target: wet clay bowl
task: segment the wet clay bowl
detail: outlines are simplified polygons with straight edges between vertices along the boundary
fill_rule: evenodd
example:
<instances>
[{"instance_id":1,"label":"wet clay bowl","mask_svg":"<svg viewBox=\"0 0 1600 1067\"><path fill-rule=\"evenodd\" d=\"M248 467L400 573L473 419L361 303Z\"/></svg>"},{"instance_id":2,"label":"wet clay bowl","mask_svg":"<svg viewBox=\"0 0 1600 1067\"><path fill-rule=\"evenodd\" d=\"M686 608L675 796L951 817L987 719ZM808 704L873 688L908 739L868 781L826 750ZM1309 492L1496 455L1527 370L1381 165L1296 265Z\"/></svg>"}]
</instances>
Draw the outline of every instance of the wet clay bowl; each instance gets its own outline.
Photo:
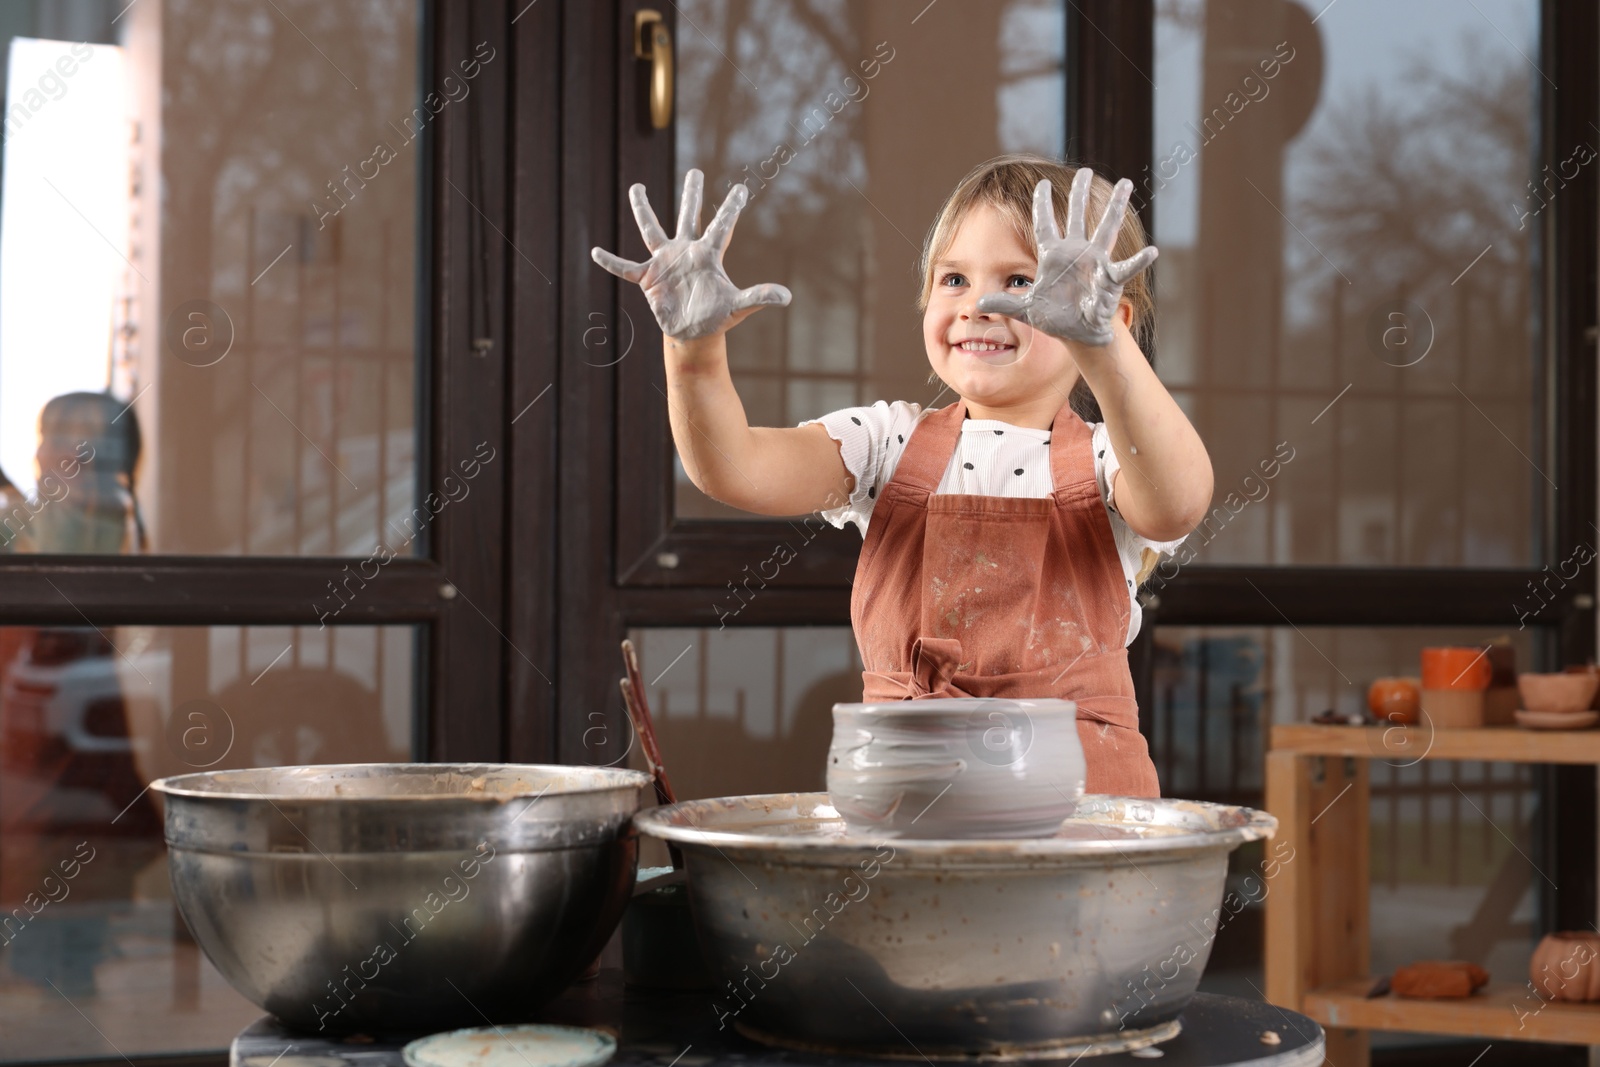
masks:
<instances>
[{"instance_id":1,"label":"wet clay bowl","mask_svg":"<svg viewBox=\"0 0 1600 1067\"><path fill-rule=\"evenodd\" d=\"M1570 713L1588 710L1600 684L1600 674L1584 673L1561 673L1539 674L1522 673L1518 675L1517 682L1522 701L1522 708L1528 711L1554 713Z\"/></svg>"},{"instance_id":2,"label":"wet clay bowl","mask_svg":"<svg viewBox=\"0 0 1600 1067\"><path fill-rule=\"evenodd\" d=\"M1216 932L1248 903L1266 898L1274 875L1295 857L1288 844L1270 846L1263 868L1237 892L1224 895L1229 854L1242 843L1273 836L1277 820L1252 809L1177 800L1086 796L1052 837L1003 840L867 840L853 834L824 793L802 793L689 801L644 812L634 820L642 833L677 844L685 859L690 910L706 963L716 973L712 1007L720 1023L766 1043L824 1052L926 1059L1059 1057L1143 1047L1173 1036L1205 968Z\"/></svg>"},{"instance_id":3,"label":"wet clay bowl","mask_svg":"<svg viewBox=\"0 0 1600 1067\"><path fill-rule=\"evenodd\" d=\"M927 700L835 705L833 734L825 780L833 804L851 831L874 838L948 839L1044 837L1053 833L1072 812L1084 789L1085 761L1077 729L1075 703L1064 700L936 699Z\"/></svg>"},{"instance_id":4,"label":"wet clay bowl","mask_svg":"<svg viewBox=\"0 0 1600 1067\"><path fill-rule=\"evenodd\" d=\"M217 771L160 779L151 788L164 796L170 876L175 902L202 950L237 992L295 1029L324 1033L416 1033L520 1020L565 988L602 949L621 917L634 884L638 840L631 821L651 780L639 771L568 766L485 764L356 764Z\"/></svg>"}]
</instances>

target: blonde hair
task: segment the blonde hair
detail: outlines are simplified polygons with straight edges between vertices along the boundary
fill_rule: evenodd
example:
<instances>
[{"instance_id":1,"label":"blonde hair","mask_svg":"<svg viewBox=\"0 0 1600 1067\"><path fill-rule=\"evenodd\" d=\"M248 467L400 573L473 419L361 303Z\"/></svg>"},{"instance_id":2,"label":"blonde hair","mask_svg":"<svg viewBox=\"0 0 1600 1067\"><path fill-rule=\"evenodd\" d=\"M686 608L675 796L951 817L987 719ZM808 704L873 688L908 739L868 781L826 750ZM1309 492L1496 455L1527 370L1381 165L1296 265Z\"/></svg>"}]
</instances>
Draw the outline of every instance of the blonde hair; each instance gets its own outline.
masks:
<instances>
[{"instance_id":1,"label":"blonde hair","mask_svg":"<svg viewBox=\"0 0 1600 1067\"><path fill-rule=\"evenodd\" d=\"M1038 250L1032 223L1033 192L1039 180L1048 179L1052 185L1052 201L1057 224L1064 233L1070 186L1079 166L1026 152L998 156L979 165L962 178L940 209L925 240L920 261L922 284L916 306L919 313L926 310L933 290L933 265L947 252L962 222L975 207L988 204L1001 214L1037 258ZM1150 273L1147 269L1126 282L1122 296L1132 309L1130 331L1149 361L1153 336L1154 310ZM1130 210L1124 217L1110 258L1118 261L1131 257L1149 243L1139 215ZM1112 196L1113 184L1097 172L1091 182L1086 230L1092 235ZM1073 409L1086 421L1103 421L1091 391L1080 378L1071 395Z\"/></svg>"}]
</instances>

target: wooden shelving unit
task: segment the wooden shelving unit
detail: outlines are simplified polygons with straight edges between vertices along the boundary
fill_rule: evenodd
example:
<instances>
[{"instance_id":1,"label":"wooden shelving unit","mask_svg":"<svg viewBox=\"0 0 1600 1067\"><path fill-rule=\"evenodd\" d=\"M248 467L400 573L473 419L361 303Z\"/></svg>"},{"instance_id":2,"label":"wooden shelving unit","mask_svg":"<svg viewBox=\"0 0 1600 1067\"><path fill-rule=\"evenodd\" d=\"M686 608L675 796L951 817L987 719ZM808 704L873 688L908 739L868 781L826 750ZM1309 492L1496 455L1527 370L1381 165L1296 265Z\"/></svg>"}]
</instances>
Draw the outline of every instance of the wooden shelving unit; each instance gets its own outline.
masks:
<instances>
[{"instance_id":1,"label":"wooden shelving unit","mask_svg":"<svg viewBox=\"0 0 1600 1067\"><path fill-rule=\"evenodd\" d=\"M1527 986L1495 983L1467 1000L1415 1000L1385 996L1368 999L1365 992L1373 985L1371 978L1335 983L1311 991L1305 996L1306 1013L1327 1026L1389 1031L1439 1033L1495 1039L1593 1045L1600 1044L1600 1008L1594 1005L1554 1002L1538 1003Z\"/></svg>"},{"instance_id":2,"label":"wooden shelving unit","mask_svg":"<svg viewBox=\"0 0 1600 1067\"><path fill-rule=\"evenodd\" d=\"M1283 725L1272 727L1271 750L1292 752L1302 756L1342 756L1373 758L1402 763L1421 757L1427 759L1580 764L1600 763L1600 728L1577 731L1540 731L1511 727L1434 730L1422 727Z\"/></svg>"},{"instance_id":3,"label":"wooden shelving unit","mask_svg":"<svg viewBox=\"0 0 1600 1067\"><path fill-rule=\"evenodd\" d=\"M1369 1030L1397 1031L1600 1046L1600 1006L1539 1002L1525 984L1501 983L1465 1000L1436 1001L1366 996L1370 989L1369 842L1369 764L1374 759L1403 765L1422 759L1600 764L1600 731L1534 731L1513 727L1466 729L1289 725L1273 727L1267 761L1265 806L1281 823L1272 854L1279 858L1266 899L1265 981L1268 1000L1318 1019L1327 1030L1327 1062L1342 1067L1367 1067L1370 1060ZM1291 859L1279 850L1281 841L1294 849Z\"/></svg>"}]
</instances>

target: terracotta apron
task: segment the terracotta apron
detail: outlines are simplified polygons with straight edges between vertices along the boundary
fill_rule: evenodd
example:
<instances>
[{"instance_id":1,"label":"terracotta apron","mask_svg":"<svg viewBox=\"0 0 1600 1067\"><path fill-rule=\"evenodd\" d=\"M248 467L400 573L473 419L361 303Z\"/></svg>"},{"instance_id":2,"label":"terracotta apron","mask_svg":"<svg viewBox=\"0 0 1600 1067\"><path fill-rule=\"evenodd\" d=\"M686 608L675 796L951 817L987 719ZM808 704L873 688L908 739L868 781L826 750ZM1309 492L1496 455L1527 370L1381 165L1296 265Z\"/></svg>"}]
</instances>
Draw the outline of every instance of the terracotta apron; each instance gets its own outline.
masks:
<instances>
[{"instance_id":1,"label":"terracotta apron","mask_svg":"<svg viewBox=\"0 0 1600 1067\"><path fill-rule=\"evenodd\" d=\"M891 481L879 491L861 553L852 594L852 622L864 664L865 702L952 697L1060 698L1077 701L1078 729L1087 761L1087 792L1158 797L1160 784L1141 733L1125 644L1130 611L1129 592L1096 478L1090 428L1065 404L1056 417L1048 444L1054 493L1045 499L935 493L959 440L967 407L960 401L926 416L913 431Z\"/></svg>"}]
</instances>

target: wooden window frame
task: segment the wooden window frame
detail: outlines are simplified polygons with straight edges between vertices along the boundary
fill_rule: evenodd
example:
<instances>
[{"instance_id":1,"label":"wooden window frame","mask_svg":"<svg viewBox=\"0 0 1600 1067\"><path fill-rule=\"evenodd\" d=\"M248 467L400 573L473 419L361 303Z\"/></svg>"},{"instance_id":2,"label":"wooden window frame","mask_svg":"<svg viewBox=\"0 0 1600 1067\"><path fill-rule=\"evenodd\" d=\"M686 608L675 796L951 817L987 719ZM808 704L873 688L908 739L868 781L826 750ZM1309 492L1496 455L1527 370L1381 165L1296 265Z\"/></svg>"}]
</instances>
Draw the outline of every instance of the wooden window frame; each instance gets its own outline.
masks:
<instances>
[{"instance_id":1,"label":"wooden window frame","mask_svg":"<svg viewBox=\"0 0 1600 1067\"><path fill-rule=\"evenodd\" d=\"M485 64L467 103L443 110L421 136L425 161L419 187L421 291L427 294L418 328L418 500L431 490L431 471L444 471L486 439L504 454L507 401L504 392L508 346L474 347L475 338L503 339L504 287L481 280L501 278L513 253L487 223L507 212L509 178L503 166L509 62ZM425 555L392 560L329 626L420 624L414 709L423 758L438 760L502 759L504 649L488 623L504 614L504 516L514 473L508 463L488 463L470 494L439 513L427 530ZM314 605L326 601L327 587L353 561L347 557L39 555L0 555L0 625L306 626L318 622ZM421 93L483 39L508 52L506 4L480 0L470 5L424 3L421 38L424 57ZM451 187L479 191L475 207Z\"/></svg>"},{"instance_id":2,"label":"wooden window frame","mask_svg":"<svg viewBox=\"0 0 1600 1067\"><path fill-rule=\"evenodd\" d=\"M544 159L552 138L540 140L557 115L559 56L542 69L524 61L554 40L539 37L561 13L550 3L516 19L527 0L474 0L470 5L424 0L420 35L423 94L486 40L504 60L483 65L468 99L441 111L419 137L424 163L419 182L419 283L416 494L419 502L451 467L487 440L498 453L474 481L474 491L438 513L420 539L422 555L391 560L329 626L420 626L413 692L417 759L445 762L504 761L516 747L525 759L551 759L551 747L530 725L553 715L555 665L554 565L557 528L547 506L555 488L554 413L534 414L511 388L532 367L553 371L558 321L554 278L557 234L549 225L557 169ZM316 609L351 557L104 556L0 555L0 625L305 626L317 621ZM134 1056L140 1067L211 1067L228 1063L226 1051ZM74 1060L75 1067L121 1067L126 1058ZM537 682L537 692L510 690L528 676ZM510 596L531 611L520 616L506 608ZM530 633L516 628L530 614L537 622Z\"/></svg>"}]
</instances>

